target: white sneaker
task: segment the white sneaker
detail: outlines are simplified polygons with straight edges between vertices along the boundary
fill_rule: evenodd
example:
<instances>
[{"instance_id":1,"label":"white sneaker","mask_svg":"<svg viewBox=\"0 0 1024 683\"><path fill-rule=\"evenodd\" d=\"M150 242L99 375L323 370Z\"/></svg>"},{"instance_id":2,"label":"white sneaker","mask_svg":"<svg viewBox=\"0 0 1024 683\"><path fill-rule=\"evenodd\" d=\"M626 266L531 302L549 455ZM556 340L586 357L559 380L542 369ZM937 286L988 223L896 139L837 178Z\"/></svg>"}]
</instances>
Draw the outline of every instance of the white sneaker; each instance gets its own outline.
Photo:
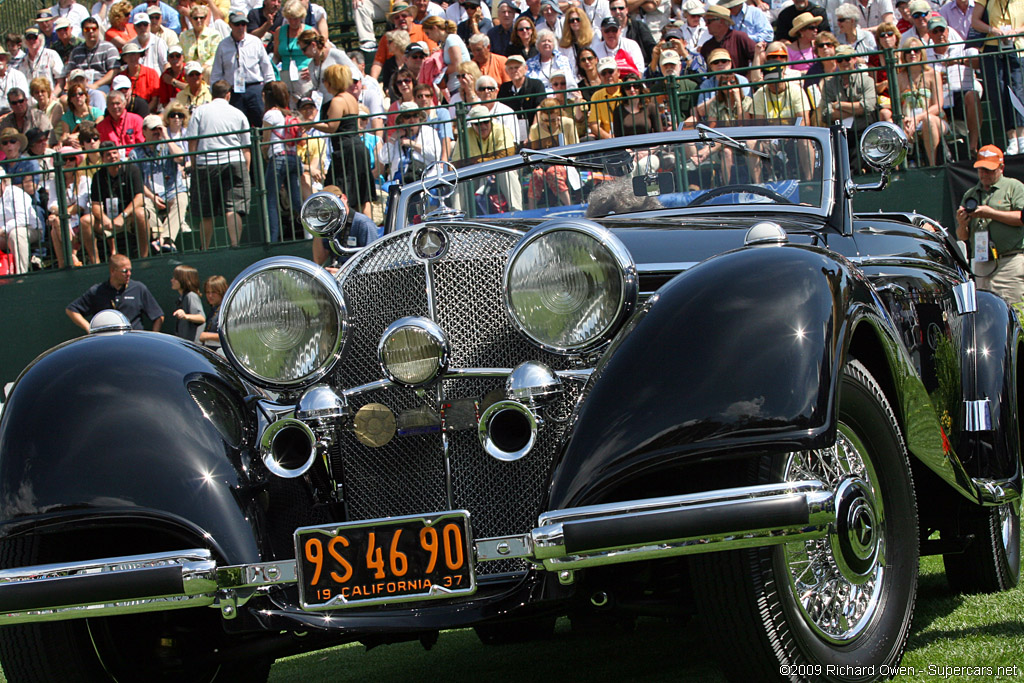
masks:
<instances>
[{"instance_id":1,"label":"white sneaker","mask_svg":"<svg viewBox=\"0 0 1024 683\"><path fill-rule=\"evenodd\" d=\"M1020 149L1019 144L1019 138L1010 138L1007 144L1007 148L1005 151L1005 155L1017 155Z\"/></svg>"}]
</instances>

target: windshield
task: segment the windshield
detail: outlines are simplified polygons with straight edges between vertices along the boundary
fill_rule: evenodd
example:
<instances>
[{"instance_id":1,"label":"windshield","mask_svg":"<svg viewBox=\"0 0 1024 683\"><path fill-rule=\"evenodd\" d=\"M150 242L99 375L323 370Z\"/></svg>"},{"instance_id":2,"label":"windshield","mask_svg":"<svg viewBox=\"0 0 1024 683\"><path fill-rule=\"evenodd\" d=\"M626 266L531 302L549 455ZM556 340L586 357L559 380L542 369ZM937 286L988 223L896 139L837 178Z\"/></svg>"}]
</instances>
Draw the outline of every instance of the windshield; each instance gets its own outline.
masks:
<instances>
[{"instance_id":1,"label":"windshield","mask_svg":"<svg viewBox=\"0 0 1024 683\"><path fill-rule=\"evenodd\" d=\"M678 141L650 143L651 135L643 138L647 144L637 144L640 139L612 139L600 148L590 145L542 150L523 149L516 156L521 165L508 170L484 174L479 165L459 168L458 188L446 204L472 218L548 218L558 216L600 217L681 208L716 209L729 206L763 205L821 207L824 200L823 157L820 140L808 137L745 137L733 128L727 137L710 130L701 139L692 132ZM417 183L406 206L406 223L416 223L439 204L424 194Z\"/></svg>"}]
</instances>

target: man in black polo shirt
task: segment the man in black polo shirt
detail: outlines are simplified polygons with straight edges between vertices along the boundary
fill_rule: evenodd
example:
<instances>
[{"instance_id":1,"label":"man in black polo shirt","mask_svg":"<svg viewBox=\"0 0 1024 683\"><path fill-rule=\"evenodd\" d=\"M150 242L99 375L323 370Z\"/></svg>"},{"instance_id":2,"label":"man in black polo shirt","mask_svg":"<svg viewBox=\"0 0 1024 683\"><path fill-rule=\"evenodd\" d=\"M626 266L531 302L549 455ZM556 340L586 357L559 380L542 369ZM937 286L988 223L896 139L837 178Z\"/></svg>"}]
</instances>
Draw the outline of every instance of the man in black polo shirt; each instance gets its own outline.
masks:
<instances>
[{"instance_id":1,"label":"man in black polo shirt","mask_svg":"<svg viewBox=\"0 0 1024 683\"><path fill-rule=\"evenodd\" d=\"M96 313L106 309L115 309L126 315L133 329L143 330L142 318L143 312L152 322L152 331L160 331L164 317L161 307L145 285L131 279L132 268L130 259L122 254L115 254L109 261L109 279L93 286L66 308L66 313L71 320L85 331L89 331L89 322Z\"/></svg>"},{"instance_id":2,"label":"man in black polo shirt","mask_svg":"<svg viewBox=\"0 0 1024 683\"><path fill-rule=\"evenodd\" d=\"M92 178L90 192L93 233L135 231L141 258L149 255L150 241L148 225L144 210L143 191L144 187L140 170L137 164L123 165L119 159L119 152L111 141L104 141L99 145L103 165Z\"/></svg>"}]
</instances>

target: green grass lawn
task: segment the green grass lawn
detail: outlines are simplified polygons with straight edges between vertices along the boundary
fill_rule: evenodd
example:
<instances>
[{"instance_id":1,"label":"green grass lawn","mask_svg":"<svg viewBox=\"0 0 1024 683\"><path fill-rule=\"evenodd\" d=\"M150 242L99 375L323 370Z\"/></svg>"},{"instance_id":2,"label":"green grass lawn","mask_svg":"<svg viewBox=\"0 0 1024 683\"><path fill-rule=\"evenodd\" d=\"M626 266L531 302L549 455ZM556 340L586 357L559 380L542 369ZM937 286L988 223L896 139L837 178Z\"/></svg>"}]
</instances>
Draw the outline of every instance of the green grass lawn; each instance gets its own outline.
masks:
<instances>
[{"instance_id":1,"label":"green grass lawn","mask_svg":"<svg viewBox=\"0 0 1024 683\"><path fill-rule=\"evenodd\" d=\"M419 643L403 643L369 650L355 644L277 661L269 679L275 683L300 683L360 681L503 681L538 676L551 680L675 682L682 680L724 681L705 654L697 622L681 625L653 619L641 621L634 633L612 633L586 637L573 635L566 620L560 621L554 638L547 641L499 647L482 646L472 630L444 631L432 651L425 651ZM919 596L911 638L902 664L913 672L896 677L896 681L1017 681L1024 678L1024 589L1019 587L1007 593L977 596L953 596L947 588L940 557L926 557L922 562ZM991 667L992 674L964 675L941 668L954 666ZM996 675L996 668L1018 666L1018 675Z\"/></svg>"}]
</instances>

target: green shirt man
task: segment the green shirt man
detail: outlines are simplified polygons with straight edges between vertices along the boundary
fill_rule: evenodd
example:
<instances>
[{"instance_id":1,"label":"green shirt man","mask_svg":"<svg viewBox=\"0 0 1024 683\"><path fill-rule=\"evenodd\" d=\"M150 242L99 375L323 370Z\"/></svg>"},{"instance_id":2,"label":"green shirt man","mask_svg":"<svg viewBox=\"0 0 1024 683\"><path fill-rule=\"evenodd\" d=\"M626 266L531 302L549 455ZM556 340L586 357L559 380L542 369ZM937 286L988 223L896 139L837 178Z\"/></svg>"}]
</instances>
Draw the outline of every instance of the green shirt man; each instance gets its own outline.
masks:
<instances>
[{"instance_id":1,"label":"green shirt man","mask_svg":"<svg viewBox=\"0 0 1024 683\"><path fill-rule=\"evenodd\" d=\"M993 145L986 145L979 150L975 167L978 171L979 183L966 192L956 214L958 239L970 241L972 257L978 288L995 292L1013 304L1024 300L1024 224L1021 213L1024 208L1024 183L1003 175L1004 166L1002 150ZM969 212L966 207L976 202L976 208Z\"/></svg>"}]
</instances>

